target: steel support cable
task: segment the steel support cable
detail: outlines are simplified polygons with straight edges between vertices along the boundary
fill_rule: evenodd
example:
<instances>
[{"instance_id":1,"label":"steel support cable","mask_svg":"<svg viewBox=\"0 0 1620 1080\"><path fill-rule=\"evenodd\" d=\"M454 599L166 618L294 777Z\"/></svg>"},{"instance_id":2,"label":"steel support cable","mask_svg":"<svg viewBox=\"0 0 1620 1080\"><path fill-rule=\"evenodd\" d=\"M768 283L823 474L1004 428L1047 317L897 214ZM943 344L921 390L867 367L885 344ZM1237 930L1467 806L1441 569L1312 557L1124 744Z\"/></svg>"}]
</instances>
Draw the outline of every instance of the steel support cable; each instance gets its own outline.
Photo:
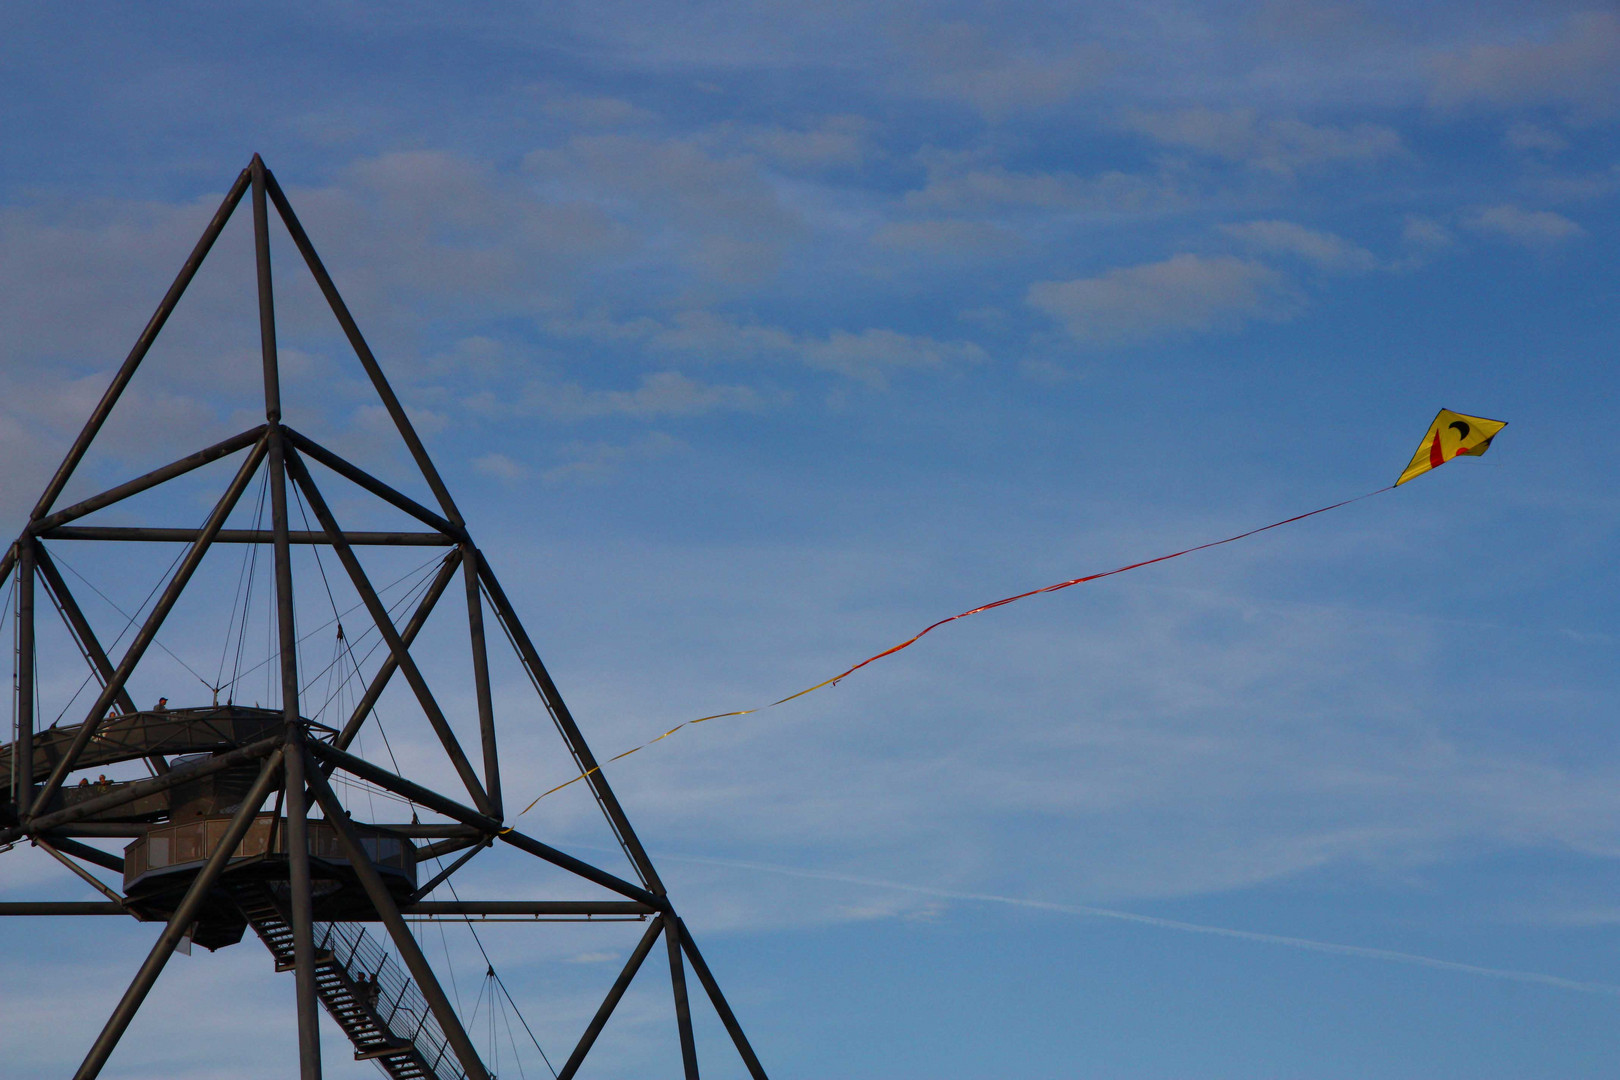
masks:
<instances>
[{"instance_id":1,"label":"steel support cable","mask_svg":"<svg viewBox=\"0 0 1620 1080\"><path fill-rule=\"evenodd\" d=\"M233 595L233 605L222 647L221 657L216 674L216 700L218 690L234 683L240 667L242 647L248 617L259 544L246 545L242 558L242 565ZM264 503L268 487L268 469L262 475L254 516L255 530L259 529L262 521ZM231 638L234 632L237 636L237 645L233 667L233 678L229 684L222 681L225 660L230 651ZM237 626L236 617L239 603L241 606L242 620L241 627Z\"/></svg>"},{"instance_id":2,"label":"steel support cable","mask_svg":"<svg viewBox=\"0 0 1620 1080\"><path fill-rule=\"evenodd\" d=\"M499 986L540 1054L548 1069L556 1077L556 1071L528 1024L520 1009L512 998L503 981L493 967L493 963L483 945L470 916L463 913L463 918L482 956L485 960L490 974ZM460 903L460 898L451 880L447 878L444 883L449 888L454 899ZM443 869L442 858L436 857L435 862Z\"/></svg>"},{"instance_id":3,"label":"steel support cable","mask_svg":"<svg viewBox=\"0 0 1620 1080\"><path fill-rule=\"evenodd\" d=\"M641 875L639 864L631 852L628 843L617 827L600 793L592 783L587 785L609 826L624 855L640 877ZM529 665L525 663L520 664L526 673L530 682L543 704L554 725L561 733L561 723L535 672L529 669ZM504 618L496 618L496 622L501 625L503 633L510 646L521 660L523 653L519 647L511 629ZM496 610L500 610L489 590L481 580L480 589L483 599L487 600ZM526 814L540 799L536 799L518 815ZM573 754L577 766L582 766L583 762L579 761L577 754ZM601 770L603 764L598 764L593 772ZM581 773L575 780L588 775L588 773ZM571 745L569 752L573 753ZM565 736L564 743L568 741Z\"/></svg>"},{"instance_id":4,"label":"steel support cable","mask_svg":"<svg viewBox=\"0 0 1620 1080\"><path fill-rule=\"evenodd\" d=\"M431 586L432 578L426 571L432 563L416 570L422 575L406 594L392 604L386 609L391 618L402 611L421 595L425 595L427 588ZM332 664L311 676L310 680L300 692L305 693L324 675L340 661L335 659ZM362 641L373 633L380 632L376 626L370 626L355 640ZM368 650L363 660L367 659L385 643L381 639ZM350 656L352 660L352 641L344 635L343 640L351 646ZM357 661L355 676L359 676L359 665ZM331 702L329 697L323 704L323 708ZM330 620L322 628L333 624ZM351 607L345 614L355 609ZM341 622L337 623L341 632ZM386 588L395 587L391 585Z\"/></svg>"},{"instance_id":5,"label":"steel support cable","mask_svg":"<svg viewBox=\"0 0 1620 1080\"><path fill-rule=\"evenodd\" d=\"M54 554L54 561L69 571L116 612L126 618L126 623L107 648L115 648L169 578L185 554L183 548L133 613L129 614L59 553ZM231 682L216 685L210 683L194 669L159 640L154 637L154 643L195 677L215 695L221 690L235 687L241 678L272 662L279 656L279 648L262 661L243 671L239 668L242 647L245 640L248 612L244 606L241 630L238 636L237 663ZM380 594L388 592L413 575L424 575L395 607L411 598L428 579L424 572L441 561L435 557L378 590ZM93 671L79 686L52 724L59 722L95 676ZM357 603L333 619L316 628L298 641L308 640L362 605ZM258 545L250 545L253 550L253 561L255 569ZM252 589L252 574L250 570L248 589Z\"/></svg>"},{"instance_id":6,"label":"steel support cable","mask_svg":"<svg viewBox=\"0 0 1620 1080\"><path fill-rule=\"evenodd\" d=\"M389 606L387 610L391 617L400 611L421 593L425 592L424 585L430 584L431 579L425 575L409 592ZM334 649L334 659L325 667L313 674L301 690L301 694L306 694L320 679L333 671L343 660L343 649ZM354 674L345 674L343 682L339 684L339 691L345 688L348 681L360 675L360 662L356 662ZM368 660L373 653L385 643L380 640L370 648L361 661ZM372 627L364 631L358 640L362 640L376 630ZM331 703L333 697L329 696L322 702L322 710ZM349 644L348 636L344 635L338 639L345 645ZM353 659L351 650L348 658ZM341 623L339 629L341 636Z\"/></svg>"},{"instance_id":7,"label":"steel support cable","mask_svg":"<svg viewBox=\"0 0 1620 1080\"><path fill-rule=\"evenodd\" d=\"M471 1014L464 1018L463 1022L464 1026L470 1028L477 1020L482 1011L485 994L489 990L487 973L480 985L478 995ZM498 1076L498 1072L494 1070L492 1061L485 1060L492 1068L492 1076Z\"/></svg>"},{"instance_id":8,"label":"steel support cable","mask_svg":"<svg viewBox=\"0 0 1620 1080\"><path fill-rule=\"evenodd\" d=\"M79 649L81 656L85 661L90 673L58 716L55 722L59 722L61 718L76 699L90 680L98 675L98 669L87 645L73 629L73 624L55 590L48 588L48 582L45 591L64 626L68 627L72 638ZM36 651L36 686L37 682L37 649Z\"/></svg>"},{"instance_id":9,"label":"steel support cable","mask_svg":"<svg viewBox=\"0 0 1620 1080\"><path fill-rule=\"evenodd\" d=\"M183 547L157 584L137 611L135 616L129 616L131 623L158 590L167 582L186 553L187 549ZM204 685L212 690L213 686L192 667L154 636L153 643L183 667ZM70 570L103 599L122 614L115 603L91 583L77 570L68 565ZM55 556L55 561L66 566L66 562L59 554Z\"/></svg>"},{"instance_id":10,"label":"steel support cable","mask_svg":"<svg viewBox=\"0 0 1620 1080\"><path fill-rule=\"evenodd\" d=\"M493 964L479 937L470 917L464 915L463 919L486 963L487 977L467 1023L471 1024L476 1021L479 1010L482 1008L486 990L489 998L489 1024L490 1032L489 1043L492 1054L496 1053L498 1046L494 1015L496 1005L495 990L498 986L525 1028L539 1053L555 1078L556 1073L544 1051L501 980L495 971ZM328 667L328 671L337 666L341 659L342 653L346 651L354 668L354 676L360 676L360 662L354 660L352 643L345 638L332 591L317 550L315 554L318 569L334 615L334 621L338 623L337 639L339 643L335 651L339 654ZM459 995L459 985L455 975L453 962L448 945L448 940L442 924L440 925L441 945L445 955L451 983L456 996L458 1011L465 1011ZM400 771L399 767L379 715L377 716L377 727L396 772ZM349 786L360 788L370 796L375 789L380 794L404 802L411 802L389 792L383 791L370 784L348 784L344 781ZM306 529L310 528L301 493L298 492L297 499ZM347 685L350 677L346 674L338 689L339 694ZM382 644L380 642L367 652L367 658ZM443 858L436 858L435 861L443 871ZM453 885L447 881L453 895L459 901ZM409 599L415 592L414 587L405 599ZM333 699L330 695L322 708ZM516 1053L515 1038L513 1042L514 1056ZM511 1038L510 1025L508 1021L508 1034ZM310 684L320 677L318 673ZM415 805L411 803L413 810L414 817ZM392 607L388 613L392 615ZM424 574L423 582L427 581Z\"/></svg>"},{"instance_id":11,"label":"steel support cable","mask_svg":"<svg viewBox=\"0 0 1620 1080\"><path fill-rule=\"evenodd\" d=\"M458 1014L465 1015L465 1010L459 995L459 985L455 974L453 962L448 945L448 941L443 922L439 922L438 927L441 938L441 946L444 953L451 982L456 1001L456 1010Z\"/></svg>"},{"instance_id":12,"label":"steel support cable","mask_svg":"<svg viewBox=\"0 0 1620 1080\"><path fill-rule=\"evenodd\" d=\"M526 1080L526 1071L523 1066L521 1057L510 1022L510 1018L504 1005L501 1011L501 1019L506 1031L509 1043L512 1049L514 1063L519 1070L520 1080ZM502 990L504 995L505 990L503 985ZM513 1012L517 1011L513 1006Z\"/></svg>"},{"instance_id":13,"label":"steel support cable","mask_svg":"<svg viewBox=\"0 0 1620 1080\"><path fill-rule=\"evenodd\" d=\"M377 589L379 595L389 592L408 579L440 561L442 557L436 556L388 584ZM279 655L278 648L263 660L242 672L243 676L250 675L259 668L273 662ZM336 620L329 620L308 632L300 640L308 640L333 625ZM363 602L359 602L344 610L341 615L347 615L363 606Z\"/></svg>"},{"instance_id":14,"label":"steel support cable","mask_svg":"<svg viewBox=\"0 0 1620 1080\"><path fill-rule=\"evenodd\" d=\"M340 777L334 774L331 781L340 786L385 798L409 806L415 811L417 805L405 797L360 780L344 777Z\"/></svg>"},{"instance_id":15,"label":"steel support cable","mask_svg":"<svg viewBox=\"0 0 1620 1080\"><path fill-rule=\"evenodd\" d=\"M331 780L365 791L369 798L372 792L403 803L411 808L414 823L418 818L418 808L415 802L404 797L361 781L351 781L334 773ZM374 705L371 714L396 774L403 775L388 739L381 715ZM378 640L359 661L354 660L351 647L349 657L354 666L353 675L346 675L339 685L339 694L352 678L358 678L361 674L361 664L385 643ZM395 606L399 607L416 595L416 591L431 580L425 575L400 602L389 609L391 616ZM331 699L322 704L322 711Z\"/></svg>"},{"instance_id":16,"label":"steel support cable","mask_svg":"<svg viewBox=\"0 0 1620 1080\"><path fill-rule=\"evenodd\" d=\"M119 614L126 616L126 622L109 646L109 650L115 648L144 611L146 606L165 584L186 552L183 549L160 578L132 615L127 614L92 582L64 559L59 552L54 557L55 562L69 571ZM59 722L97 674L92 664L92 671L84 679L53 722L52 726ZM168 653L167 648L154 636L154 643ZM175 657L173 657L195 675L195 671ZM206 685L206 681L197 676Z\"/></svg>"},{"instance_id":17,"label":"steel support cable","mask_svg":"<svg viewBox=\"0 0 1620 1080\"><path fill-rule=\"evenodd\" d=\"M313 553L320 578L336 623L336 638L337 644L334 648L334 658L325 671L331 672L337 665L345 635L332 590L321 559L319 547L313 547ZM294 483L293 493L306 531L312 532L303 496L299 486ZM300 692L301 699L321 676L318 672ZM329 695L317 714L313 714L310 719L324 711L331 699ZM327 686L330 691L330 678ZM391 618L393 612L389 609Z\"/></svg>"}]
</instances>

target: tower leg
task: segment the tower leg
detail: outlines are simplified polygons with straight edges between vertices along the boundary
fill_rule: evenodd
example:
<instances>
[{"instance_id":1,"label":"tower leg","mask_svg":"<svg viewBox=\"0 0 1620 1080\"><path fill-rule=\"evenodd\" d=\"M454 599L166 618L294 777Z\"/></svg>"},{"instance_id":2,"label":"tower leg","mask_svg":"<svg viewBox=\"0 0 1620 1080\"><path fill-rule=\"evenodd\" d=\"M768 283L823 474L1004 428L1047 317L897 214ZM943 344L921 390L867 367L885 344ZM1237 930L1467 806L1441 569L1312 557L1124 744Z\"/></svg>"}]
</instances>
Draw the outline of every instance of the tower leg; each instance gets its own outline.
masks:
<instances>
[{"instance_id":1,"label":"tower leg","mask_svg":"<svg viewBox=\"0 0 1620 1080\"><path fill-rule=\"evenodd\" d=\"M266 760L255 783L232 818L223 837L177 907L159 938L75 1075L73 1080L93 1080L100 1072L183 936L196 920L214 885L268 797L286 751L279 751Z\"/></svg>"},{"instance_id":2,"label":"tower leg","mask_svg":"<svg viewBox=\"0 0 1620 1080\"><path fill-rule=\"evenodd\" d=\"M670 913L665 936L668 952L671 980L685 1076L686 1080L699 1080L699 1073L681 950L678 918Z\"/></svg>"},{"instance_id":3,"label":"tower leg","mask_svg":"<svg viewBox=\"0 0 1620 1080\"><path fill-rule=\"evenodd\" d=\"M288 818L287 845L289 860L291 923L293 927L296 988L296 1010L298 1022L301 1080L321 1080L321 1055L317 1005L307 818L306 763L303 754L302 731L298 731L295 740L290 744L286 764L285 797Z\"/></svg>"},{"instance_id":4,"label":"tower leg","mask_svg":"<svg viewBox=\"0 0 1620 1080\"><path fill-rule=\"evenodd\" d=\"M681 942L694 971L709 997L722 1023L731 1037L753 1080L768 1080L767 1076L713 975L697 948L683 921L677 919L676 924L680 932Z\"/></svg>"},{"instance_id":5,"label":"tower leg","mask_svg":"<svg viewBox=\"0 0 1620 1080\"><path fill-rule=\"evenodd\" d=\"M320 769L306 766L307 781L330 826L336 831L344 852L406 965L422 992L470 1080L491 1080L442 987L399 912L398 907L371 861L352 824Z\"/></svg>"},{"instance_id":6,"label":"tower leg","mask_svg":"<svg viewBox=\"0 0 1620 1080\"><path fill-rule=\"evenodd\" d=\"M569 1059L557 1075L557 1080L571 1080L580 1066L654 945L664 925L663 916L654 918L580 1039Z\"/></svg>"},{"instance_id":7,"label":"tower leg","mask_svg":"<svg viewBox=\"0 0 1620 1080\"><path fill-rule=\"evenodd\" d=\"M268 448L268 481L271 495L279 655L287 743L285 799L288 814L287 843L289 862L290 914L294 937L296 1010L298 1022L301 1080L321 1080L321 1059L316 993L307 820L306 764L299 705L296 631L290 550L284 437L280 426L281 408L266 194L266 171L257 154L250 165L255 252Z\"/></svg>"},{"instance_id":8,"label":"tower leg","mask_svg":"<svg viewBox=\"0 0 1620 1080\"><path fill-rule=\"evenodd\" d=\"M19 812L30 806L33 788L34 756L33 744L35 717L35 540L30 536L19 542L16 639L18 681L15 702L17 728L14 750L15 787L14 796Z\"/></svg>"}]
</instances>

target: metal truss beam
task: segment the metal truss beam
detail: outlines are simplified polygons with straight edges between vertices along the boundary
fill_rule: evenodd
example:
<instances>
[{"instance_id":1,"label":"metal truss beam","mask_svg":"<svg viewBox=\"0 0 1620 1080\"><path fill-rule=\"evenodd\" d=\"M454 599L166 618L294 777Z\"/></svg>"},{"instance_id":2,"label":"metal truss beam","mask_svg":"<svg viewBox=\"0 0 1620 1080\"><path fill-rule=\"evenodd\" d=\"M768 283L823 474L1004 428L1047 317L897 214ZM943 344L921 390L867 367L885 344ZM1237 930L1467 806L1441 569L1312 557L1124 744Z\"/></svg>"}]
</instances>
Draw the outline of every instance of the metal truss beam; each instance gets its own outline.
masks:
<instances>
[{"instance_id":1,"label":"metal truss beam","mask_svg":"<svg viewBox=\"0 0 1620 1080\"><path fill-rule=\"evenodd\" d=\"M111 915L127 916L131 913L122 903L70 901L33 901L29 902L0 902L0 916L79 916L92 915L96 916Z\"/></svg>"},{"instance_id":2,"label":"metal truss beam","mask_svg":"<svg viewBox=\"0 0 1620 1080\"><path fill-rule=\"evenodd\" d=\"M374 708L398 667L398 661L391 652L383 661L334 743L340 749L347 749ZM401 640L407 649L411 646L454 575L458 557L453 554L447 557L404 629L400 633Z\"/></svg>"},{"instance_id":3,"label":"metal truss beam","mask_svg":"<svg viewBox=\"0 0 1620 1080\"><path fill-rule=\"evenodd\" d=\"M413 458L449 522L459 528L464 528L465 522L409 420L405 410L392 389L304 229L272 174L265 172L268 193L294 242L304 259Z\"/></svg>"},{"instance_id":4,"label":"metal truss beam","mask_svg":"<svg viewBox=\"0 0 1620 1080\"><path fill-rule=\"evenodd\" d=\"M314 756L351 774L374 783L426 808L471 826L612 891L662 910L666 903L646 890L512 829L506 829L499 822L450 799L348 753L320 743L311 743L307 746Z\"/></svg>"},{"instance_id":5,"label":"metal truss beam","mask_svg":"<svg viewBox=\"0 0 1620 1080\"><path fill-rule=\"evenodd\" d=\"M176 908L155 945L74 1076L74 1080L91 1080L98 1075L179 942L196 920L213 887L270 793L282 762L279 751L265 762L257 779L228 825L222 838Z\"/></svg>"},{"instance_id":6,"label":"metal truss beam","mask_svg":"<svg viewBox=\"0 0 1620 1080\"><path fill-rule=\"evenodd\" d=\"M481 813L488 814L493 810L488 797L441 709L360 564L326 502L297 454L289 453L286 458L288 469L331 541L335 552L368 610L374 623L411 688L463 783Z\"/></svg>"},{"instance_id":7,"label":"metal truss beam","mask_svg":"<svg viewBox=\"0 0 1620 1080\"><path fill-rule=\"evenodd\" d=\"M685 1080L699 1080L699 1074L690 1008L680 947L678 923L672 913L665 916L666 922L665 936L679 1038L684 1069Z\"/></svg>"},{"instance_id":8,"label":"metal truss beam","mask_svg":"<svg viewBox=\"0 0 1620 1080\"><path fill-rule=\"evenodd\" d=\"M477 550L469 541L460 546L466 595L469 633L484 767L485 789L489 797L492 817L503 818L501 787L492 697L478 567L480 558Z\"/></svg>"},{"instance_id":9,"label":"metal truss beam","mask_svg":"<svg viewBox=\"0 0 1620 1080\"><path fill-rule=\"evenodd\" d=\"M661 897L665 892L664 886L567 706L545 667L487 561L480 555L478 560L480 578L525 667L570 751L631 862L649 891Z\"/></svg>"},{"instance_id":10,"label":"metal truss beam","mask_svg":"<svg viewBox=\"0 0 1620 1080\"><path fill-rule=\"evenodd\" d=\"M117 486L32 523L28 529L37 535L57 528L82 517L250 446L261 438L266 428L260 425Z\"/></svg>"},{"instance_id":11,"label":"metal truss beam","mask_svg":"<svg viewBox=\"0 0 1620 1080\"><path fill-rule=\"evenodd\" d=\"M193 543L201 536L201 530L180 528L64 526L47 530L39 534L42 539L84 541ZM413 532L362 531L344 534L349 543L356 546L406 546L413 547L452 546L458 541L443 533ZM214 538L215 543L267 544L276 541L273 530L221 530ZM290 530L287 542L302 545L328 545L330 541L324 532Z\"/></svg>"},{"instance_id":12,"label":"metal truss beam","mask_svg":"<svg viewBox=\"0 0 1620 1080\"><path fill-rule=\"evenodd\" d=\"M145 622L135 636L110 681L98 696L69 749L53 770L28 812L29 816L39 814L58 790L97 730L108 709L150 644L197 568L227 516L234 507L263 458L267 448L265 439L261 439L239 469L225 493L212 511L200 537L187 553Z\"/></svg>"},{"instance_id":13,"label":"metal truss beam","mask_svg":"<svg viewBox=\"0 0 1620 1080\"><path fill-rule=\"evenodd\" d=\"M109 793L48 814L35 815L24 825L0 831L0 844L9 843L33 833L45 834L174 786L265 756L278 748L284 740L282 735L276 735L203 760L171 768L169 772L157 777L121 785Z\"/></svg>"},{"instance_id":14,"label":"metal truss beam","mask_svg":"<svg viewBox=\"0 0 1620 1080\"><path fill-rule=\"evenodd\" d=\"M297 450L345 478L435 529L461 540L465 540L465 530L451 523L374 476L293 429L284 427L284 432Z\"/></svg>"},{"instance_id":15,"label":"metal truss beam","mask_svg":"<svg viewBox=\"0 0 1620 1080\"><path fill-rule=\"evenodd\" d=\"M30 514L30 520L38 520L48 513L128 384L249 186L250 170L245 168L238 176L127 357Z\"/></svg>"},{"instance_id":16,"label":"metal truss beam","mask_svg":"<svg viewBox=\"0 0 1620 1080\"><path fill-rule=\"evenodd\" d=\"M709 997L712 1005L734 1044L753 1080L768 1080L767 1075L749 1042L712 973L698 949L683 920L676 918L675 923L679 930L682 946L694 971Z\"/></svg>"},{"instance_id":17,"label":"metal truss beam","mask_svg":"<svg viewBox=\"0 0 1620 1080\"><path fill-rule=\"evenodd\" d=\"M665 927L665 919L661 916L652 921L593 1017L568 1060L557 1074L557 1080L571 1080L579 1068Z\"/></svg>"},{"instance_id":18,"label":"metal truss beam","mask_svg":"<svg viewBox=\"0 0 1620 1080\"><path fill-rule=\"evenodd\" d=\"M470 1080L490 1079L454 1009L417 943L342 806L319 769L310 767L305 770L311 791L324 813L328 825L334 828L351 866L394 942L396 948L418 985Z\"/></svg>"}]
</instances>

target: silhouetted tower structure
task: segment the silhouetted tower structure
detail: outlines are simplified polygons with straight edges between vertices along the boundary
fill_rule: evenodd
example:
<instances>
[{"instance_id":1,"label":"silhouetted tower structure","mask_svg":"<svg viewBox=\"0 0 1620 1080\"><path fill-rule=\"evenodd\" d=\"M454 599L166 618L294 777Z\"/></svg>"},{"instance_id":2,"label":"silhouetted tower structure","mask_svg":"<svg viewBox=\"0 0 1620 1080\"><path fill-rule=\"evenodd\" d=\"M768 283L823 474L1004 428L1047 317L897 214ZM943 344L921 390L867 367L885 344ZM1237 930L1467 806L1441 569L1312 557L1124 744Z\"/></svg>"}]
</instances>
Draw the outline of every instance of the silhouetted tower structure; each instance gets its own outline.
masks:
<instances>
[{"instance_id":1,"label":"silhouetted tower structure","mask_svg":"<svg viewBox=\"0 0 1620 1080\"><path fill-rule=\"evenodd\" d=\"M486 1080L486 1068L407 923L407 916L502 915L644 919L645 932L558 1075L573 1077L652 948L665 942L685 1076L699 1076L685 973L689 963L753 1078L766 1075L540 657L274 176L258 156L242 171L31 513L25 530L0 558L0 584L15 576L15 741L0 749L0 849L26 838L100 889L107 900L0 903L4 916L127 916L164 923L162 933L75 1074L81 1080L98 1075L176 947L187 938L214 949L232 944L250 927L272 952L278 970L295 970L301 1076L313 1080L321 1071L317 1007L323 1004L356 1047L391 1077ZM265 423L63 509L56 502L242 198L252 204ZM221 704L142 711L125 689L207 552L217 544L260 544L272 549L280 709ZM431 509L283 423L269 239L271 205L275 208L438 505ZM505 826L486 634L490 615L512 647L635 872L633 882ZM321 545L335 553L387 651L342 728L319 725L302 714L294 608L292 545ZM183 555L121 656L114 658L102 645L48 550L63 542L184 543ZM464 586L481 759L469 758L412 655L411 646L430 614L458 576ZM446 795L359 756L351 746L396 675L407 683L465 791ZM619 899L436 902L423 899L477 853L499 842L615 893ZM41 587L48 592L100 687L82 722L36 731L36 622ZM221 459L241 461L201 528L75 525L80 519ZM445 556L406 624L397 627L355 552L368 545L443 547ZM312 474L311 461L418 521L423 528L408 532L345 532ZM435 824L355 821L333 793L336 773L375 786L449 820ZM268 492L270 528L225 529L228 517L257 477ZM144 758L155 775L121 782L70 782L77 776ZM289 488L315 516L319 529L290 527ZM417 880L422 862L454 853L459 857L427 882ZM130 839L121 858L83 841L108 836ZM382 923L397 960L361 929L364 923ZM90 867L122 874L122 888L110 887Z\"/></svg>"}]
</instances>

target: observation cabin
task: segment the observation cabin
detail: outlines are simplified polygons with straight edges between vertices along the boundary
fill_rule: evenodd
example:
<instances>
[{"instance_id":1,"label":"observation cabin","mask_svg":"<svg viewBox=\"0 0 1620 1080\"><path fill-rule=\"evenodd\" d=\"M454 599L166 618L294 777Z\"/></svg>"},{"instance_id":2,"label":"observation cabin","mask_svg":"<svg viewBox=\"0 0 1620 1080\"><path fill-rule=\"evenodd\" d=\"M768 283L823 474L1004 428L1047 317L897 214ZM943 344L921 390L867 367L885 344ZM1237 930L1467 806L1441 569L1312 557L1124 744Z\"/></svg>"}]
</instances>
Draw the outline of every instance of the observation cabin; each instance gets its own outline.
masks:
<instances>
[{"instance_id":1,"label":"observation cabin","mask_svg":"<svg viewBox=\"0 0 1620 1080\"><path fill-rule=\"evenodd\" d=\"M125 795L138 780L108 781L100 770L117 763L144 760L155 774L208 760L223 766L197 778L96 811L81 819L83 828L134 837L123 854L123 895L128 911L143 921L167 921L221 839L261 770L257 757L227 764L225 756L287 730L282 711L228 704L127 713L106 718L45 812L92 807L107 796ZM314 919L325 921L369 921L379 918L343 849L337 830L323 819L310 819L307 831ZM230 895L265 888L282 902L290 889L287 822L277 800L274 811L257 815L222 871L219 891ZM417 847L409 838L378 826L352 821L366 852L390 892L401 905L407 904L417 888ZM196 943L214 950L241 940L247 923L239 903L220 899L206 905L191 935ZM80 724L50 728L34 735L34 785L44 782L75 740ZM0 746L0 775L10 780L16 767L15 745ZM337 732L317 723L302 720L309 740L329 742ZM17 824L19 808L10 801L0 804L0 827Z\"/></svg>"}]
</instances>

